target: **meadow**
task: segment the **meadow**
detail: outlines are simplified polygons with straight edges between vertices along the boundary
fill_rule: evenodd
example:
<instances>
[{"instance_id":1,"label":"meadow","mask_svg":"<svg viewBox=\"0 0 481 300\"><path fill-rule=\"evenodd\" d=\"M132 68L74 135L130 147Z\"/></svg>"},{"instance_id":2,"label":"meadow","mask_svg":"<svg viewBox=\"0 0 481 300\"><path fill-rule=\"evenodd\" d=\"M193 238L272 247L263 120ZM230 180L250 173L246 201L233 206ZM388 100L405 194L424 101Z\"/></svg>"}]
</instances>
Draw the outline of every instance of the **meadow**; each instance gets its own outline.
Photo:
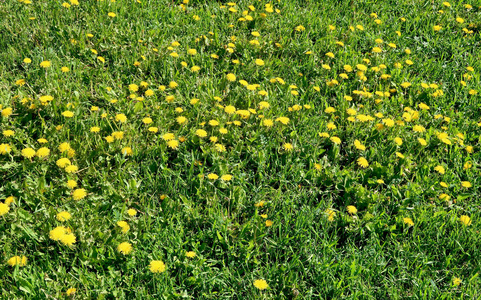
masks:
<instances>
[{"instance_id":1,"label":"meadow","mask_svg":"<svg viewBox=\"0 0 481 300\"><path fill-rule=\"evenodd\" d=\"M481 297L480 176L481 106L480 102L481 40L481 5L478 1L360 0L254 0L233 2L196 0L0 0L0 299L476 299Z\"/></svg>"}]
</instances>

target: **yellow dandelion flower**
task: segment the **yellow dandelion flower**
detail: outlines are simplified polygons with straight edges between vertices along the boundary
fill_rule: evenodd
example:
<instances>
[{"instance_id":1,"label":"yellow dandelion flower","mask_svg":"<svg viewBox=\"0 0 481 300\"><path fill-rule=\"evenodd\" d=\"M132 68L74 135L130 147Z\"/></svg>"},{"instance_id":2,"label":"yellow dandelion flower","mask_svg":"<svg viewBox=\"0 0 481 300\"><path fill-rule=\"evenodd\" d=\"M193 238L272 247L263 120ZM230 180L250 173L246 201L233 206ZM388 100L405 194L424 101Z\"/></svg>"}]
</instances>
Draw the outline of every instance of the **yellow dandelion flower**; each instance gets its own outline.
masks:
<instances>
[{"instance_id":1,"label":"yellow dandelion flower","mask_svg":"<svg viewBox=\"0 0 481 300\"><path fill-rule=\"evenodd\" d=\"M289 122L289 118L287 117L279 117L275 120L278 122L283 123L281 124L287 125Z\"/></svg>"},{"instance_id":2,"label":"yellow dandelion flower","mask_svg":"<svg viewBox=\"0 0 481 300\"><path fill-rule=\"evenodd\" d=\"M468 181L461 181L461 185L466 188L471 188L472 186L472 184Z\"/></svg>"},{"instance_id":3,"label":"yellow dandelion flower","mask_svg":"<svg viewBox=\"0 0 481 300\"><path fill-rule=\"evenodd\" d=\"M224 175L223 175L219 178L223 181L231 181L233 177L232 175L226 174Z\"/></svg>"},{"instance_id":4,"label":"yellow dandelion flower","mask_svg":"<svg viewBox=\"0 0 481 300\"><path fill-rule=\"evenodd\" d=\"M66 142L62 143L61 143L58 148L61 153L62 151L62 153L67 151L71 149L70 144Z\"/></svg>"},{"instance_id":5,"label":"yellow dandelion flower","mask_svg":"<svg viewBox=\"0 0 481 300\"><path fill-rule=\"evenodd\" d=\"M28 148L24 148L21 152L22 156L29 159L34 157L36 155L36 151L34 149L27 147Z\"/></svg>"},{"instance_id":6,"label":"yellow dandelion flower","mask_svg":"<svg viewBox=\"0 0 481 300\"><path fill-rule=\"evenodd\" d=\"M362 64L357 64L356 67L358 70L363 72L367 71L367 66Z\"/></svg>"},{"instance_id":7,"label":"yellow dandelion flower","mask_svg":"<svg viewBox=\"0 0 481 300\"><path fill-rule=\"evenodd\" d=\"M334 123L330 122L327 124L327 129L329 130L333 130L337 128L337 127Z\"/></svg>"},{"instance_id":8,"label":"yellow dandelion flower","mask_svg":"<svg viewBox=\"0 0 481 300\"><path fill-rule=\"evenodd\" d=\"M284 143L283 145L283 149L287 152L288 152L292 151L293 147L294 146L290 143Z\"/></svg>"},{"instance_id":9,"label":"yellow dandelion flower","mask_svg":"<svg viewBox=\"0 0 481 300\"><path fill-rule=\"evenodd\" d=\"M211 180L216 180L220 177L218 175L214 173L211 173L207 175L207 178Z\"/></svg>"},{"instance_id":10,"label":"yellow dandelion flower","mask_svg":"<svg viewBox=\"0 0 481 300\"><path fill-rule=\"evenodd\" d=\"M0 201L0 216L2 216L8 213L10 209L9 205L4 203L1 203Z\"/></svg>"},{"instance_id":11,"label":"yellow dandelion flower","mask_svg":"<svg viewBox=\"0 0 481 300\"><path fill-rule=\"evenodd\" d=\"M149 132L156 133L158 132L158 127L149 127L148 130Z\"/></svg>"},{"instance_id":12,"label":"yellow dandelion flower","mask_svg":"<svg viewBox=\"0 0 481 300\"><path fill-rule=\"evenodd\" d=\"M56 228L52 229L49 233L50 240L51 239L55 241L59 241L66 233L67 235L67 228L66 228L63 226L57 226Z\"/></svg>"},{"instance_id":13,"label":"yellow dandelion flower","mask_svg":"<svg viewBox=\"0 0 481 300\"><path fill-rule=\"evenodd\" d=\"M413 131L416 132L421 132L421 133L426 131L425 127L424 127L420 125L417 125L413 126Z\"/></svg>"},{"instance_id":14,"label":"yellow dandelion flower","mask_svg":"<svg viewBox=\"0 0 481 300\"><path fill-rule=\"evenodd\" d=\"M166 266L163 261L159 260L154 260L150 262L149 268L152 273L161 273L165 271L166 270Z\"/></svg>"},{"instance_id":15,"label":"yellow dandelion flower","mask_svg":"<svg viewBox=\"0 0 481 300\"><path fill-rule=\"evenodd\" d=\"M299 32L305 31L305 27L301 25L299 25L295 27L295 30Z\"/></svg>"},{"instance_id":16,"label":"yellow dandelion flower","mask_svg":"<svg viewBox=\"0 0 481 300\"><path fill-rule=\"evenodd\" d=\"M236 108L234 106L230 105L229 105L225 107L224 110L227 114L234 114L236 112Z\"/></svg>"},{"instance_id":17,"label":"yellow dandelion flower","mask_svg":"<svg viewBox=\"0 0 481 300\"><path fill-rule=\"evenodd\" d=\"M228 81L232 82L236 81L236 76L234 74L230 73L226 75L226 77Z\"/></svg>"},{"instance_id":18,"label":"yellow dandelion flower","mask_svg":"<svg viewBox=\"0 0 481 300\"><path fill-rule=\"evenodd\" d=\"M220 144L216 143L218 144L215 144L215 148L217 152L224 152L226 151L226 147L224 145Z\"/></svg>"},{"instance_id":19,"label":"yellow dandelion flower","mask_svg":"<svg viewBox=\"0 0 481 300\"><path fill-rule=\"evenodd\" d=\"M248 119L250 117L251 113L250 111L246 110L237 110L236 113L238 115L243 119Z\"/></svg>"},{"instance_id":20,"label":"yellow dandelion flower","mask_svg":"<svg viewBox=\"0 0 481 300\"><path fill-rule=\"evenodd\" d=\"M449 201L451 197L447 194L445 193L443 193L439 195L439 199L447 201Z\"/></svg>"},{"instance_id":21,"label":"yellow dandelion flower","mask_svg":"<svg viewBox=\"0 0 481 300\"><path fill-rule=\"evenodd\" d=\"M259 66L264 66L265 64L265 62L261 59L256 59L255 62L256 65Z\"/></svg>"},{"instance_id":22,"label":"yellow dandelion flower","mask_svg":"<svg viewBox=\"0 0 481 300\"><path fill-rule=\"evenodd\" d=\"M11 114L12 116L13 111L14 110L10 107L8 107L6 108L1 110L1 114L2 116L8 118Z\"/></svg>"},{"instance_id":23,"label":"yellow dandelion flower","mask_svg":"<svg viewBox=\"0 0 481 300\"><path fill-rule=\"evenodd\" d=\"M9 137L14 135L14 131L12 130L5 130L2 132L5 137Z\"/></svg>"},{"instance_id":24,"label":"yellow dandelion flower","mask_svg":"<svg viewBox=\"0 0 481 300\"><path fill-rule=\"evenodd\" d=\"M347 210L349 214L354 215L352 214L357 214L358 211L356 207L352 205L348 205L350 206L347 206Z\"/></svg>"},{"instance_id":25,"label":"yellow dandelion flower","mask_svg":"<svg viewBox=\"0 0 481 300\"><path fill-rule=\"evenodd\" d=\"M216 120L211 120L207 123L211 126L218 126L219 124L220 123Z\"/></svg>"},{"instance_id":26,"label":"yellow dandelion flower","mask_svg":"<svg viewBox=\"0 0 481 300\"><path fill-rule=\"evenodd\" d=\"M64 245L71 247L76 243L76 238L74 234L72 233L66 233L60 237L60 242Z\"/></svg>"},{"instance_id":27,"label":"yellow dandelion flower","mask_svg":"<svg viewBox=\"0 0 481 300\"><path fill-rule=\"evenodd\" d=\"M127 233L130 229L130 228L129 224L125 221L118 221L117 224L121 229L122 233Z\"/></svg>"},{"instance_id":28,"label":"yellow dandelion flower","mask_svg":"<svg viewBox=\"0 0 481 300\"><path fill-rule=\"evenodd\" d=\"M166 141L169 141L174 139L175 137L176 136L172 133L166 133L162 135L162 139Z\"/></svg>"},{"instance_id":29,"label":"yellow dandelion flower","mask_svg":"<svg viewBox=\"0 0 481 300\"><path fill-rule=\"evenodd\" d=\"M65 171L68 173L76 173L78 171L78 167L75 165L69 165L65 167Z\"/></svg>"},{"instance_id":30,"label":"yellow dandelion flower","mask_svg":"<svg viewBox=\"0 0 481 300\"><path fill-rule=\"evenodd\" d=\"M327 107L325 110L326 113L332 113L336 112L336 109L333 107Z\"/></svg>"},{"instance_id":31,"label":"yellow dandelion flower","mask_svg":"<svg viewBox=\"0 0 481 300\"><path fill-rule=\"evenodd\" d=\"M333 210L329 208L324 211L324 212L327 216L327 220L330 222L334 221L334 219L336 216L336 212Z\"/></svg>"},{"instance_id":32,"label":"yellow dandelion flower","mask_svg":"<svg viewBox=\"0 0 481 300\"><path fill-rule=\"evenodd\" d=\"M42 147L37 150L36 154L39 158L43 158L47 157L50 153L50 149L49 149L46 147Z\"/></svg>"},{"instance_id":33,"label":"yellow dandelion flower","mask_svg":"<svg viewBox=\"0 0 481 300\"><path fill-rule=\"evenodd\" d=\"M409 226L414 226L414 223L412 219L408 217L407 217L403 218L404 225L405 224Z\"/></svg>"},{"instance_id":34,"label":"yellow dandelion flower","mask_svg":"<svg viewBox=\"0 0 481 300\"><path fill-rule=\"evenodd\" d=\"M353 116L354 116L358 113L357 112L356 110L352 108L348 108L346 111L348 115Z\"/></svg>"},{"instance_id":35,"label":"yellow dandelion flower","mask_svg":"<svg viewBox=\"0 0 481 300\"><path fill-rule=\"evenodd\" d=\"M332 142L337 145L339 145L341 143L341 139L340 138L336 136L333 136L330 138L331 142Z\"/></svg>"},{"instance_id":36,"label":"yellow dandelion flower","mask_svg":"<svg viewBox=\"0 0 481 300\"><path fill-rule=\"evenodd\" d=\"M5 144L3 143L1 144L0 145L0 154L4 155L10 152L11 152L11 148L9 144Z\"/></svg>"},{"instance_id":37,"label":"yellow dandelion flower","mask_svg":"<svg viewBox=\"0 0 481 300\"><path fill-rule=\"evenodd\" d=\"M274 123L272 119L263 119L262 121L262 125L267 127L271 127L275 124Z\"/></svg>"},{"instance_id":38,"label":"yellow dandelion flower","mask_svg":"<svg viewBox=\"0 0 481 300\"><path fill-rule=\"evenodd\" d=\"M167 143L167 146L172 149L174 149L174 150L178 148L179 144L179 141L174 139L173 140L169 140Z\"/></svg>"},{"instance_id":39,"label":"yellow dandelion flower","mask_svg":"<svg viewBox=\"0 0 481 300\"><path fill-rule=\"evenodd\" d=\"M20 79L16 81L15 84L21 86L25 85L26 84L26 80L24 79Z\"/></svg>"},{"instance_id":40,"label":"yellow dandelion flower","mask_svg":"<svg viewBox=\"0 0 481 300\"><path fill-rule=\"evenodd\" d=\"M219 128L219 132L222 134L227 134L228 132L229 131L225 128Z\"/></svg>"},{"instance_id":41,"label":"yellow dandelion flower","mask_svg":"<svg viewBox=\"0 0 481 300\"><path fill-rule=\"evenodd\" d=\"M67 221L70 220L71 216L71 214L70 213L66 211L61 211L63 212L59 212L56 216L56 219L61 222Z\"/></svg>"},{"instance_id":42,"label":"yellow dandelion flower","mask_svg":"<svg viewBox=\"0 0 481 300\"><path fill-rule=\"evenodd\" d=\"M131 244L127 242L122 242L124 243L120 243L117 248L118 252L124 255L127 255L131 253L133 248Z\"/></svg>"},{"instance_id":43,"label":"yellow dandelion flower","mask_svg":"<svg viewBox=\"0 0 481 300\"><path fill-rule=\"evenodd\" d=\"M269 286L265 280L263 279L257 279L259 280L255 280L253 284L256 288L260 290L264 290L268 288Z\"/></svg>"},{"instance_id":44,"label":"yellow dandelion flower","mask_svg":"<svg viewBox=\"0 0 481 300\"><path fill-rule=\"evenodd\" d=\"M206 131L202 129L197 129L195 133L198 137L203 138L207 136L207 132Z\"/></svg>"},{"instance_id":45,"label":"yellow dandelion flower","mask_svg":"<svg viewBox=\"0 0 481 300\"><path fill-rule=\"evenodd\" d=\"M40 63L40 67L45 68L47 68L51 66L51 61L43 61Z\"/></svg>"},{"instance_id":46,"label":"yellow dandelion flower","mask_svg":"<svg viewBox=\"0 0 481 300\"><path fill-rule=\"evenodd\" d=\"M265 201L264 202L263 200L259 202L253 205L256 207L264 207L265 203Z\"/></svg>"},{"instance_id":47,"label":"yellow dandelion flower","mask_svg":"<svg viewBox=\"0 0 481 300\"><path fill-rule=\"evenodd\" d=\"M139 90L139 86L136 84L130 84L128 87L129 91L133 92L137 92Z\"/></svg>"},{"instance_id":48,"label":"yellow dandelion flower","mask_svg":"<svg viewBox=\"0 0 481 300\"><path fill-rule=\"evenodd\" d=\"M121 122L121 123L125 123L127 120L127 119L126 115L121 113L122 114L118 114L115 116L115 120Z\"/></svg>"},{"instance_id":49,"label":"yellow dandelion flower","mask_svg":"<svg viewBox=\"0 0 481 300\"><path fill-rule=\"evenodd\" d=\"M86 197L87 195L87 191L85 189L81 188L79 189L75 189L72 194L72 196L74 200L80 200Z\"/></svg>"},{"instance_id":50,"label":"yellow dandelion flower","mask_svg":"<svg viewBox=\"0 0 481 300\"><path fill-rule=\"evenodd\" d=\"M453 286L459 286L462 282L462 280L460 278L456 277L454 277L452 281L453 281Z\"/></svg>"},{"instance_id":51,"label":"yellow dandelion flower","mask_svg":"<svg viewBox=\"0 0 481 300\"><path fill-rule=\"evenodd\" d=\"M58 167L63 168L64 168L69 165L71 165L71 163L69 159L67 158L60 158L56 163Z\"/></svg>"},{"instance_id":52,"label":"yellow dandelion flower","mask_svg":"<svg viewBox=\"0 0 481 300\"><path fill-rule=\"evenodd\" d=\"M361 166L363 168L367 168L369 165L368 161L363 157L359 157L361 158L358 158L357 162L359 166Z\"/></svg>"},{"instance_id":53,"label":"yellow dandelion flower","mask_svg":"<svg viewBox=\"0 0 481 300\"><path fill-rule=\"evenodd\" d=\"M356 139L354 142L354 144L356 148L357 149L363 151L367 150L366 149L365 145L363 145L360 141Z\"/></svg>"},{"instance_id":54,"label":"yellow dandelion flower","mask_svg":"<svg viewBox=\"0 0 481 300\"><path fill-rule=\"evenodd\" d=\"M176 118L176 122L180 125L184 124L185 122L186 124L187 118L183 116L180 116Z\"/></svg>"},{"instance_id":55,"label":"yellow dandelion flower","mask_svg":"<svg viewBox=\"0 0 481 300\"><path fill-rule=\"evenodd\" d=\"M439 165L435 167L434 170L438 172L438 173L443 175L444 173L445 175L445 168L443 166Z\"/></svg>"},{"instance_id":56,"label":"yellow dandelion flower","mask_svg":"<svg viewBox=\"0 0 481 300\"><path fill-rule=\"evenodd\" d=\"M7 264L13 267L14 266L18 265L20 267L26 266L27 262L27 257L25 256L14 256L9 259L8 258Z\"/></svg>"},{"instance_id":57,"label":"yellow dandelion flower","mask_svg":"<svg viewBox=\"0 0 481 300\"><path fill-rule=\"evenodd\" d=\"M5 204L9 205L14 202L16 198L14 196L10 196L6 198L4 202L5 202Z\"/></svg>"},{"instance_id":58,"label":"yellow dandelion flower","mask_svg":"<svg viewBox=\"0 0 481 300\"><path fill-rule=\"evenodd\" d=\"M143 117L142 122L147 125L152 123L154 121L149 117L145 117L147 118L144 118Z\"/></svg>"},{"instance_id":59,"label":"yellow dandelion flower","mask_svg":"<svg viewBox=\"0 0 481 300\"><path fill-rule=\"evenodd\" d=\"M459 219L459 220L463 225L467 226L471 225L472 222L470 217L466 215L462 215Z\"/></svg>"},{"instance_id":60,"label":"yellow dandelion flower","mask_svg":"<svg viewBox=\"0 0 481 300\"><path fill-rule=\"evenodd\" d=\"M131 147L124 147L123 149L122 147L121 153L126 156L131 156L133 155L133 151Z\"/></svg>"},{"instance_id":61,"label":"yellow dandelion flower","mask_svg":"<svg viewBox=\"0 0 481 300\"><path fill-rule=\"evenodd\" d=\"M259 109L266 109L270 107L270 104L269 103L265 101L261 101L260 103L259 101Z\"/></svg>"}]
</instances>

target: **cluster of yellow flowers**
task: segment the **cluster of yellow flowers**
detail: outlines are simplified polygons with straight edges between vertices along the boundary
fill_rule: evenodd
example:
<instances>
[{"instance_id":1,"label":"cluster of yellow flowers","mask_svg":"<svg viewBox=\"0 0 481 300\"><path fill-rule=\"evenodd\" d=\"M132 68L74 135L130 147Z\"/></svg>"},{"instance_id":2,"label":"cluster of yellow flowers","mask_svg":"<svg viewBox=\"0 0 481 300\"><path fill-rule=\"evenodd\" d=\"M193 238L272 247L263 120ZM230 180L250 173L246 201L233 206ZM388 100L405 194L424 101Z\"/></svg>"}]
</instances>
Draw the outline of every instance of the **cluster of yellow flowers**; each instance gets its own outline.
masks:
<instances>
[{"instance_id":1,"label":"cluster of yellow flowers","mask_svg":"<svg viewBox=\"0 0 481 300\"><path fill-rule=\"evenodd\" d=\"M422 63L413 49L403 47L401 30L387 29L389 33L382 37L376 29L386 24L376 12L369 13L371 21L339 28L334 25L326 26L328 46L322 53L305 49L298 54L312 70L294 77L277 70L278 61L264 52L280 53L287 45L277 40L269 41L269 33L260 23L271 16L281 16L281 9L274 3L245 5L229 2L220 5L219 14L227 15L229 34L217 43L218 33L213 31L186 41L169 41L157 48L147 47L130 66L142 71L146 64L161 59L174 71L163 79L151 78L133 79L126 84L110 87L98 86L94 94L104 95L93 103L68 97L59 100L52 90L33 95L27 77L14 80L18 93L7 107L0 106L2 137L0 160L22 163L26 170L32 165L40 165L46 170L54 166L72 199L81 203L102 192L81 173L98 159L121 167L124 162L141 160L144 155L162 156L166 164L182 156L185 168L192 168L200 185L216 188L232 187L240 177L235 172L246 156L258 156L267 142L275 144L275 154L285 158L311 151L305 145L328 150L326 154L308 153L307 165L315 175L323 172L322 156L333 155L333 162L341 155L350 171L366 174L372 169L390 165L401 165L401 176L418 165L426 163L426 152L448 153L452 149L462 149L462 169L453 166L440 155L429 161L429 174L439 180L436 197L447 203L455 202L456 196L473 188L473 155L477 149L472 133L457 129L459 115L436 110L436 104L451 93L443 83L416 76L416 67ZM66 226L51 225L48 237L67 251L74 249L78 241L74 231L75 212L56 208L55 220ZM135 230L136 209L131 208L116 223L118 236L124 241L115 243L119 256L132 255L135 243L127 235ZM474 28L467 17L456 16L450 3L445 1L438 13L449 15L449 24L432 25L433 34L440 35L450 26L454 26L468 38L474 37ZM474 67L465 64L456 81L461 94L471 101L478 99L479 73ZM44 72L46 80L55 81L48 72L56 67L64 74L75 72L74 66L64 66L53 58L34 62L26 56L23 61L24 68ZM101 46L92 41L82 46L100 68L108 68L115 62L113 56L99 56ZM340 208L330 207L323 209L326 219L333 223L340 214L355 219L362 207L353 204ZM366 52L354 56L346 54L355 40L350 37L368 32L373 33ZM29 137L15 120L28 113L44 122ZM15 205L15 197L11 196L0 202L0 217L8 217ZM278 224L267 216L266 201L254 204L267 228ZM313 30L309 24L296 24L291 28L293 37L306 35ZM150 260L149 270L154 273L166 272L166 264L160 260ZM200 22L202 18L194 13L187 0L179 5L180 10L190 14L191 21ZM13 256L6 262L12 266L26 266L27 256ZM83 4L77 0L61 3L62 10L70 11ZM103 15L113 27L121 12L109 12ZM416 226L415 216L400 216L406 227ZM380 190L390 179L377 175L373 179ZM270 287L263 278L252 283L260 291ZM457 221L464 226L471 225L472 219L463 213ZM198 254L187 250L186 257L193 258ZM68 42L79 47L78 41L72 37ZM77 290L71 287L66 294L73 295ZM477 125L481 128L481 121L467 120ZM466 4L464 10L471 11L473 6ZM52 141L63 141L55 148ZM31 4L31 0L20 0L24 4ZM86 39L92 38L94 34L86 33ZM74 137L70 132L83 131ZM299 135L301 130L314 131ZM220 65L223 71L213 70ZM456 278L454 286L462 282ZM401 24L408 20L400 17ZM138 43L148 45L143 39Z\"/></svg>"}]
</instances>

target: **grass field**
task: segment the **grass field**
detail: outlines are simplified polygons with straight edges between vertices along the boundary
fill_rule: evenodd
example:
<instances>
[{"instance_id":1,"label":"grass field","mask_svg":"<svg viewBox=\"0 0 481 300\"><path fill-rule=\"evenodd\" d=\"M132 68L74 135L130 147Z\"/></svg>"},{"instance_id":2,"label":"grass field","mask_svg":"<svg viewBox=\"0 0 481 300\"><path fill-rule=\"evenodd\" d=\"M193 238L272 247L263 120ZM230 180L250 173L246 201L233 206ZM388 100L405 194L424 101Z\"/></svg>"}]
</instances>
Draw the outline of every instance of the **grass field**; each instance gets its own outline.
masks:
<instances>
[{"instance_id":1,"label":"grass field","mask_svg":"<svg viewBox=\"0 0 481 300\"><path fill-rule=\"evenodd\" d=\"M480 177L481 87L481 3L460 1L370 0L325 1L301 0L223 2L188 0L10 0L0 1L0 241L0 299L474 299L481 297Z\"/></svg>"}]
</instances>

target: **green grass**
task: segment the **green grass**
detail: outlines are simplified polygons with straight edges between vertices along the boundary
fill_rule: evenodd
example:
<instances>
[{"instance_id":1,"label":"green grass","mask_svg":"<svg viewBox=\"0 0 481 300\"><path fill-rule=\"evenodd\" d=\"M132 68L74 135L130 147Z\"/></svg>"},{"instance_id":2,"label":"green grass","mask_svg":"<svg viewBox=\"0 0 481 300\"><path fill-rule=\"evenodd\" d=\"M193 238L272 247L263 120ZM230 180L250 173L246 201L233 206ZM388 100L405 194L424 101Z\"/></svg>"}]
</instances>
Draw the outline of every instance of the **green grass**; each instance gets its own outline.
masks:
<instances>
[{"instance_id":1,"label":"green grass","mask_svg":"<svg viewBox=\"0 0 481 300\"><path fill-rule=\"evenodd\" d=\"M479 88L481 6L452 0L449 8L440 1L240 1L231 6L226 2L192 0L182 8L182 1L150 0L132 1L82 0L66 9L58 0L0 1L0 130L0 246L3 250L0 265L0 298L5 299L383 299L475 299L480 297L480 148L481 112ZM75 237L75 243L68 247L63 231L61 241L52 240L52 229L64 225ZM22 149L50 148L47 157L23 157ZM88 195L75 201L67 180L74 180ZM79 168L70 174L56 164L64 156ZM158 259L166 264L165 272L152 273L148 265ZM133 250L126 256L117 250L120 243L129 242ZM253 282L264 278L269 288L259 291ZM72 217L61 223L56 215L66 210ZM177 148L164 139L166 133L173 133ZM72 149L62 153L58 146L67 141ZM26 264L15 264L14 256L26 257ZM130 228L124 234L118 222L126 221ZM238 112L229 115L224 109L231 104ZM369 162L366 168L357 163L362 156ZM364 74L357 73L360 63L368 67ZM469 216L471 224L464 225L460 216ZM53 99L42 104L41 96L51 95ZM278 117L289 117L287 126L278 121ZM206 138L196 135L198 129L206 130ZM39 66L44 60L52 63L47 69ZM123 138L105 139L123 131ZM263 125L266 118L273 120L273 127ZM355 140L366 146L364 151L355 146ZM228 73L236 74L236 81L227 80ZM242 111L250 109L250 115L242 119ZM263 67L255 64L256 58L265 61ZM346 73L344 65L351 65L354 71ZM117 115L125 114L127 121L120 122ZM137 215L129 216L128 209L136 209ZM197 55L188 55L188 49L196 49ZM177 120L180 115L187 119L182 125ZM146 117L152 118L152 124L143 124ZM12 150L3 154L6 143ZM133 83L139 91L128 90ZM67 297L70 287L77 290ZM372 52L377 45L383 52ZM294 147L286 151L286 142ZM69 110L73 117L62 115Z\"/></svg>"}]
</instances>

